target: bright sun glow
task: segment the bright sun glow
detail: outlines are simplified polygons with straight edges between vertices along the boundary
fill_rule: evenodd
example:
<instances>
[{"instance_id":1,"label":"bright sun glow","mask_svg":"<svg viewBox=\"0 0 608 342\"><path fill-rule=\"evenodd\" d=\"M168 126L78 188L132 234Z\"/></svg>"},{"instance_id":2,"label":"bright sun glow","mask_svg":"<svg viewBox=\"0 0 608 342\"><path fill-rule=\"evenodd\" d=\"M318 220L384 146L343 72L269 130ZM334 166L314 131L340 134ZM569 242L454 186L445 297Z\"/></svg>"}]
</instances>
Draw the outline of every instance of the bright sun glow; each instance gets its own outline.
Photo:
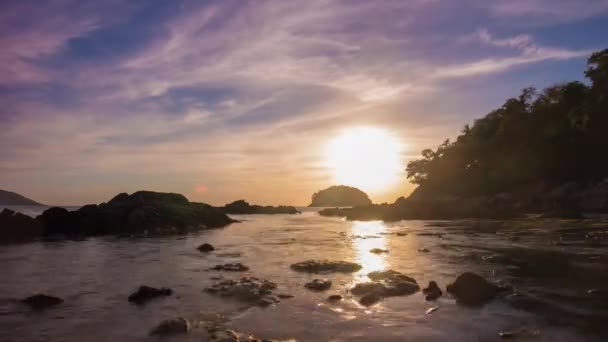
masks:
<instances>
[{"instance_id":1,"label":"bright sun glow","mask_svg":"<svg viewBox=\"0 0 608 342\"><path fill-rule=\"evenodd\" d=\"M347 130L330 141L327 146L326 156L328 167L333 170L335 181L339 184L354 186L362 190L371 192L384 190L399 181L403 176L403 169L400 156L401 152L401 144L399 140L383 129L368 127L358 127Z\"/></svg>"}]
</instances>

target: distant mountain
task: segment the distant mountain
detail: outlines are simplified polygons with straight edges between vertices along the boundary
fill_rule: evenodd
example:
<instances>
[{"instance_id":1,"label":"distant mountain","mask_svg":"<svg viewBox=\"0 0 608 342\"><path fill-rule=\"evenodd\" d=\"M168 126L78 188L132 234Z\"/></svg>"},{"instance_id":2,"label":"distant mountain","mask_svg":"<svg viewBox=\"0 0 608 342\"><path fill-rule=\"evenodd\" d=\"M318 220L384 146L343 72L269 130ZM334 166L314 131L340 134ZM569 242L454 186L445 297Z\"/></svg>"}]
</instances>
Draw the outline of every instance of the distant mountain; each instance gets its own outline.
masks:
<instances>
[{"instance_id":1,"label":"distant mountain","mask_svg":"<svg viewBox=\"0 0 608 342\"><path fill-rule=\"evenodd\" d=\"M340 207L361 206L373 204L366 193L356 188L342 185L337 186L333 186L315 193L312 197L312 201L309 207Z\"/></svg>"},{"instance_id":2,"label":"distant mountain","mask_svg":"<svg viewBox=\"0 0 608 342\"><path fill-rule=\"evenodd\" d=\"M0 190L0 205L42 205L42 204L16 193L4 190Z\"/></svg>"}]
</instances>

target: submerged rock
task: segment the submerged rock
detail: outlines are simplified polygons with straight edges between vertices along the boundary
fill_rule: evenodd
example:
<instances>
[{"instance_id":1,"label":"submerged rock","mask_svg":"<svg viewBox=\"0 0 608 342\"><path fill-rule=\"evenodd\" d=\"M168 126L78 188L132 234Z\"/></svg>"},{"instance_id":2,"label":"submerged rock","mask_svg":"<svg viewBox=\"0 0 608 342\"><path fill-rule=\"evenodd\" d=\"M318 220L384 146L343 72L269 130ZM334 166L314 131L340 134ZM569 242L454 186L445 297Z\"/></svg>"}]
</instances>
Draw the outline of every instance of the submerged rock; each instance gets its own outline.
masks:
<instances>
[{"instance_id":1,"label":"submerged rock","mask_svg":"<svg viewBox=\"0 0 608 342\"><path fill-rule=\"evenodd\" d=\"M217 265L210 269L220 271L241 272L248 271L249 269L250 268L240 263L226 263L228 264L223 264Z\"/></svg>"},{"instance_id":2,"label":"submerged rock","mask_svg":"<svg viewBox=\"0 0 608 342\"><path fill-rule=\"evenodd\" d=\"M181 317L177 317L179 318L164 320L156 327L150 332L150 335L157 335L164 336L169 335L184 334L188 332L191 327L189 321Z\"/></svg>"},{"instance_id":3,"label":"submerged rock","mask_svg":"<svg viewBox=\"0 0 608 342\"><path fill-rule=\"evenodd\" d=\"M328 296L327 300L330 301L339 301L343 299L343 297L342 296L338 294L336 294Z\"/></svg>"},{"instance_id":4,"label":"submerged rock","mask_svg":"<svg viewBox=\"0 0 608 342\"><path fill-rule=\"evenodd\" d=\"M309 289L315 291L323 291L328 289L331 287L332 283L330 280L326 279L314 279L314 280L305 284L304 286Z\"/></svg>"},{"instance_id":5,"label":"submerged rock","mask_svg":"<svg viewBox=\"0 0 608 342\"><path fill-rule=\"evenodd\" d=\"M393 270L389 270L385 271L370 272L368 276L372 281L357 284L349 291L355 295L361 295L360 303L367 306L372 305L381 300L382 298L387 297L407 295L413 294L419 290L419 286L415 279Z\"/></svg>"},{"instance_id":6,"label":"submerged rock","mask_svg":"<svg viewBox=\"0 0 608 342\"><path fill-rule=\"evenodd\" d=\"M21 303L28 305L31 309L36 310L41 310L56 306L63 303L63 299L56 297L43 294L36 294L29 297L20 300Z\"/></svg>"},{"instance_id":7,"label":"submerged rock","mask_svg":"<svg viewBox=\"0 0 608 342\"><path fill-rule=\"evenodd\" d=\"M371 249L370 252L374 254L378 254L389 253L389 251L385 249L375 248Z\"/></svg>"},{"instance_id":8,"label":"submerged rock","mask_svg":"<svg viewBox=\"0 0 608 342\"><path fill-rule=\"evenodd\" d=\"M262 306L268 305L270 303L278 303L279 301L276 297L272 296L272 291L277 288L276 284L267 280L260 279L253 277L244 277L238 280L225 280L216 283L204 291L224 297L229 297L241 301Z\"/></svg>"},{"instance_id":9,"label":"submerged rock","mask_svg":"<svg viewBox=\"0 0 608 342\"><path fill-rule=\"evenodd\" d=\"M203 243L196 249L200 251L200 252L204 252L204 253L213 251L216 249L211 244L207 243Z\"/></svg>"},{"instance_id":10,"label":"submerged rock","mask_svg":"<svg viewBox=\"0 0 608 342\"><path fill-rule=\"evenodd\" d=\"M435 300L444 294L435 281L430 281L427 287L422 290L423 294L425 294L425 298L427 301L431 301Z\"/></svg>"},{"instance_id":11,"label":"submerged rock","mask_svg":"<svg viewBox=\"0 0 608 342\"><path fill-rule=\"evenodd\" d=\"M76 236L89 236L114 234L123 235L160 235L185 233L202 229L222 227L231 223L236 222L219 210L207 204L190 202L187 198L179 194L144 191L140 191L129 195L125 193L116 196L106 203L95 205L86 205L75 211L69 211L63 208L49 208L36 218L45 226L45 235Z\"/></svg>"},{"instance_id":12,"label":"submerged rock","mask_svg":"<svg viewBox=\"0 0 608 342\"><path fill-rule=\"evenodd\" d=\"M131 294L128 298L129 302L141 305L152 299L160 297L169 296L173 294L172 290L168 288L161 288L159 289L147 286L140 286L136 292Z\"/></svg>"},{"instance_id":13,"label":"submerged rock","mask_svg":"<svg viewBox=\"0 0 608 342\"><path fill-rule=\"evenodd\" d=\"M426 248L420 248L419 247L418 252L425 253L426 253L430 252L430 250Z\"/></svg>"},{"instance_id":14,"label":"submerged rock","mask_svg":"<svg viewBox=\"0 0 608 342\"><path fill-rule=\"evenodd\" d=\"M470 305L478 305L493 299L502 289L498 286L491 283L481 276L471 272L466 272L459 275L452 284L447 285L447 291L455 297L459 303Z\"/></svg>"},{"instance_id":15,"label":"submerged rock","mask_svg":"<svg viewBox=\"0 0 608 342\"><path fill-rule=\"evenodd\" d=\"M332 273L330 272L349 273L356 272L362 268L362 266L356 263L344 261L320 260L310 260L306 261L293 264L290 266L292 270L301 272L318 273Z\"/></svg>"}]
</instances>

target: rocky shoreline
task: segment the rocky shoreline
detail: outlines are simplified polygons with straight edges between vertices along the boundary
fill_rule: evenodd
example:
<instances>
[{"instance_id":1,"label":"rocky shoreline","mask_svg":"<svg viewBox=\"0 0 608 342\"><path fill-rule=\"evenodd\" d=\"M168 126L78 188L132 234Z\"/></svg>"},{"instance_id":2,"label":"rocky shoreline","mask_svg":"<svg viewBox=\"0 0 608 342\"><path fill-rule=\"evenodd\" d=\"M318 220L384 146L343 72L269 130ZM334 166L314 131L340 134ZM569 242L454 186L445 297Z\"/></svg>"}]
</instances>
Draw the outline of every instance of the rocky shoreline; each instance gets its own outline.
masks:
<instances>
[{"instance_id":1,"label":"rocky shoreline","mask_svg":"<svg viewBox=\"0 0 608 342\"><path fill-rule=\"evenodd\" d=\"M222 207L218 207L218 209L227 214L241 215L262 214L301 214L295 207L291 206L268 206L252 205L244 200L237 200Z\"/></svg>"},{"instance_id":2,"label":"rocky shoreline","mask_svg":"<svg viewBox=\"0 0 608 342\"><path fill-rule=\"evenodd\" d=\"M144 191L139 191L130 195L125 193L119 194L106 203L86 205L75 211L71 211L58 207L49 208L36 218L32 218L5 208L0 214L0 244L25 242L45 238L73 238L93 236L112 235L128 236L141 235L145 236L158 235L181 234L206 229L219 228L237 222L218 209L207 204L191 202L185 197L179 194Z\"/></svg>"},{"instance_id":3,"label":"rocky shoreline","mask_svg":"<svg viewBox=\"0 0 608 342\"><path fill-rule=\"evenodd\" d=\"M584 218L586 214L608 214L608 179L599 183L588 185L583 185L576 183L569 183L556 187L538 186L511 192L484 196L472 196L467 197L441 194L430 191L422 187L417 188L408 198L401 197L391 204L376 204L346 208L329 208L319 211L320 215L344 217L350 220L372 220L395 221L406 219L422 219L426 220L476 218L485 219L509 219L523 217L530 214L548 218L579 219Z\"/></svg>"}]
</instances>

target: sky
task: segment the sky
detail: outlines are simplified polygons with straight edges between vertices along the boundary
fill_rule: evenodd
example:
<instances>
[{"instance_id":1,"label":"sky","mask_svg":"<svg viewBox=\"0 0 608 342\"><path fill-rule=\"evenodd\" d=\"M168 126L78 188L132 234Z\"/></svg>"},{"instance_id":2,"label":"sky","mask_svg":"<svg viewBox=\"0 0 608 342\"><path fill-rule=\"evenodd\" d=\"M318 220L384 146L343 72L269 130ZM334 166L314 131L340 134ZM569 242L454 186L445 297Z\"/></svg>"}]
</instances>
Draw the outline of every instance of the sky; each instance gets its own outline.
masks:
<instances>
[{"instance_id":1,"label":"sky","mask_svg":"<svg viewBox=\"0 0 608 342\"><path fill-rule=\"evenodd\" d=\"M325 161L327 144L334 137L353 127L374 127L385 131L403 142L400 158L404 166L424 149L435 147L447 138L453 138L465 124L488 113L527 86L545 87L562 81L582 80L587 58L592 52L608 47L608 0L377 0L235 1L73 0L42 1L4 0L0 4L0 189L15 191L46 204L66 205L105 202L119 192L132 192L142 189L182 193L190 199L219 205L243 198L252 203L307 205L313 192L336 183ZM375 202L391 202L414 189L404 175L397 185L370 195Z\"/></svg>"}]
</instances>

